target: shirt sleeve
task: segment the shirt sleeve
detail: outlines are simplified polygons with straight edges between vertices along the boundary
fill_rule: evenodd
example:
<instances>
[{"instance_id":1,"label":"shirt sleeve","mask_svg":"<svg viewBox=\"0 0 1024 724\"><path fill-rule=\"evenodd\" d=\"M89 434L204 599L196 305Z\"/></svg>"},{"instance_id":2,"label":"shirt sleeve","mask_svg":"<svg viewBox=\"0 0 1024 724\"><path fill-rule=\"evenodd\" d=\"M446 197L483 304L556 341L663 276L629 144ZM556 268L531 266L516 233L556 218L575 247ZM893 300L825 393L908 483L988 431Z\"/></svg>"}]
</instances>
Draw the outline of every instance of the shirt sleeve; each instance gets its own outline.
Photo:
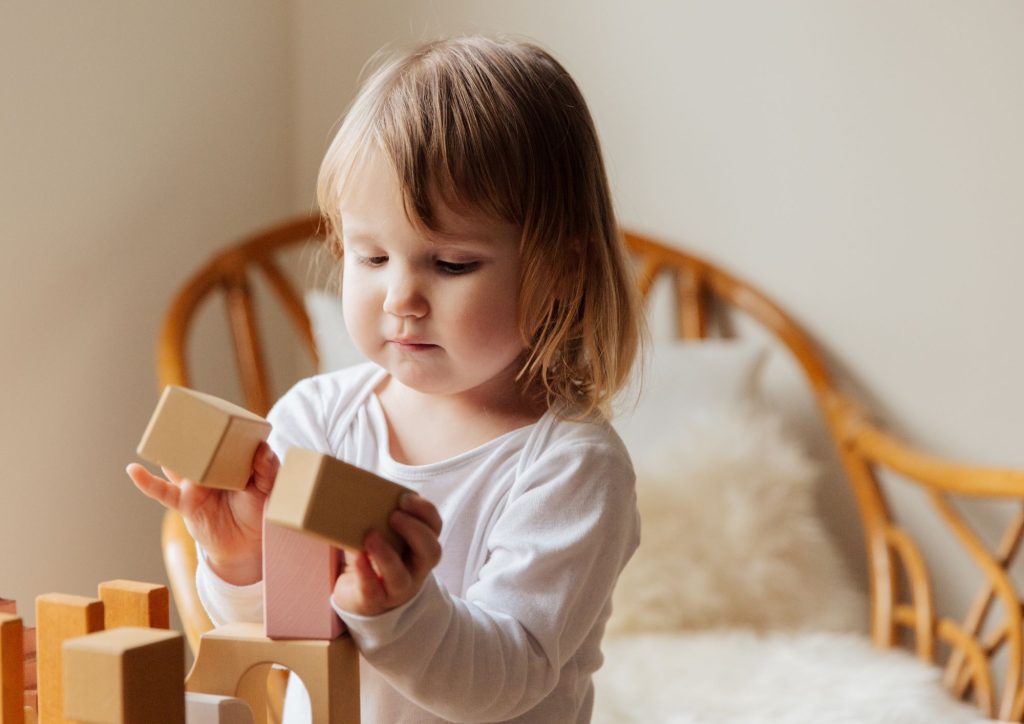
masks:
<instances>
[{"instance_id":1,"label":"shirt sleeve","mask_svg":"<svg viewBox=\"0 0 1024 724\"><path fill-rule=\"evenodd\" d=\"M531 710L557 685L563 666L597 630L599 636L610 609L609 599L619 574L639 543L639 521L636 511L633 470L626 453L580 442L544 454L516 481L504 510L488 537L488 559L463 598L451 595L431 575L415 598L399 608L371 618L338 610L367 661L406 697L438 716L455 721L496 721L515 717Z\"/></svg>"}]
</instances>

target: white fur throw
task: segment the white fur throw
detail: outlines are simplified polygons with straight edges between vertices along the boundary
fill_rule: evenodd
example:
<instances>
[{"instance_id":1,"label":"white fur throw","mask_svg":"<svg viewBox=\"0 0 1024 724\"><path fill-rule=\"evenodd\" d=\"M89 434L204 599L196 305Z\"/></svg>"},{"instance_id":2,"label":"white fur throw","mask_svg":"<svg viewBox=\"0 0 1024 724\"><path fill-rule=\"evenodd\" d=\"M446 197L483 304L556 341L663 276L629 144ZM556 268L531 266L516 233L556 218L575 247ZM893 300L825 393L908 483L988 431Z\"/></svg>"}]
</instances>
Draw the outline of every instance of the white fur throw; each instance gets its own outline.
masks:
<instances>
[{"instance_id":1,"label":"white fur throw","mask_svg":"<svg viewBox=\"0 0 1024 724\"><path fill-rule=\"evenodd\" d=\"M865 596L853 586L836 549L822 527L815 508L816 467L786 433L777 418L748 404L692 413L667 432L660 455L634 460L642 525L642 544L619 580L608 634L704 629L717 626L743 626L758 629L864 630L866 623Z\"/></svg>"},{"instance_id":2,"label":"white fur throw","mask_svg":"<svg viewBox=\"0 0 1024 724\"><path fill-rule=\"evenodd\" d=\"M627 636L605 641L605 665L595 677L596 694L593 724L966 724L981 720L978 711L947 696L939 685L940 672L902 651L877 651L862 634L822 633L776 633L761 635L751 631L723 631Z\"/></svg>"}]
</instances>

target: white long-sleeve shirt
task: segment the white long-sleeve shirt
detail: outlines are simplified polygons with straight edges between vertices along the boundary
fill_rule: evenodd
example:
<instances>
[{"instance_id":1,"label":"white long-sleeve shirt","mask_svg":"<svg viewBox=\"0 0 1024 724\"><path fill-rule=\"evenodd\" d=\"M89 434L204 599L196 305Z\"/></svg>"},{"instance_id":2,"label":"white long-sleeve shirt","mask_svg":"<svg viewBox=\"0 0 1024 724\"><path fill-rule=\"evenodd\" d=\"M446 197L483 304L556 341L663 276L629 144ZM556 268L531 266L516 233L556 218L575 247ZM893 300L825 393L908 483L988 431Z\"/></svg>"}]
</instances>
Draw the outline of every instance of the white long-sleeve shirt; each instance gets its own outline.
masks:
<instances>
[{"instance_id":1,"label":"white long-sleeve shirt","mask_svg":"<svg viewBox=\"0 0 1024 724\"><path fill-rule=\"evenodd\" d=\"M600 643L615 581L640 541L633 470L627 451L609 424L565 421L548 412L536 423L504 434L474 449L441 462L415 466L398 463L389 455L387 423L374 391L387 373L371 363L301 381L278 402L268 417L274 425L269 444L282 459L292 445L326 453L407 486L437 505L443 521L441 561L414 599L382 615L366 617L339 610L361 652L362 721L369 723L467 721L589 722L593 701L592 673L601 665ZM196 578L201 598L215 624L237 620L262 621L261 584L235 588L201 564Z\"/></svg>"}]
</instances>

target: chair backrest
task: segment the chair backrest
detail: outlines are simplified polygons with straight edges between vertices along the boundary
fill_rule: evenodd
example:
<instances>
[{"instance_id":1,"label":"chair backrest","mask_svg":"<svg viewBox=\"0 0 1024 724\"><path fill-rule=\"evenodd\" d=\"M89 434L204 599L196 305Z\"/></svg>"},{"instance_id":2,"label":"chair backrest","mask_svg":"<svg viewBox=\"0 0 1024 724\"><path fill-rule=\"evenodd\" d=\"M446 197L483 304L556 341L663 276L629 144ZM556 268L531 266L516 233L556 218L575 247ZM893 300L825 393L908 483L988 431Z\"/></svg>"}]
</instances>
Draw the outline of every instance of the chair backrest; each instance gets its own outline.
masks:
<instances>
[{"instance_id":1,"label":"chair backrest","mask_svg":"<svg viewBox=\"0 0 1024 724\"><path fill-rule=\"evenodd\" d=\"M628 231L624 237L636 260L640 287L646 297L657 277L669 274L674 284L678 337L700 340L710 334L722 309L737 308L771 332L792 354L802 370L825 419L857 501L864 532L869 575L872 638L879 647L895 647L909 640L920 659L945 666L945 686L958 698L973 699L985 714L1019 722L1024 718L1024 703L1021 601L1009 573L1024 534L1024 471L961 465L923 453L880 428L860 406L840 391L815 344L796 322L757 289L703 259ZM161 331L158 363L160 384L190 385L187 350L190 326L201 303L216 293L223 293L246 406L265 415L273 401L251 284L252 274L262 274L297 330L314 364L317 358L315 340L300 295L274 259L285 249L322 238L325 225L318 217L303 217L285 222L219 252L189 280L172 302ZM937 614L933 597L932 574L939 566L928 567L917 543L891 512L883 481L887 469L920 486L981 571L985 581L970 610L960 619ZM180 519L169 512L164 524L164 550L171 586L189 640L195 650L200 633L210 627L194 588L195 548ZM1012 500L1020 509L995 552L989 551L950 502L950 496ZM1003 618L992 625L995 600L1001 603Z\"/></svg>"}]
</instances>

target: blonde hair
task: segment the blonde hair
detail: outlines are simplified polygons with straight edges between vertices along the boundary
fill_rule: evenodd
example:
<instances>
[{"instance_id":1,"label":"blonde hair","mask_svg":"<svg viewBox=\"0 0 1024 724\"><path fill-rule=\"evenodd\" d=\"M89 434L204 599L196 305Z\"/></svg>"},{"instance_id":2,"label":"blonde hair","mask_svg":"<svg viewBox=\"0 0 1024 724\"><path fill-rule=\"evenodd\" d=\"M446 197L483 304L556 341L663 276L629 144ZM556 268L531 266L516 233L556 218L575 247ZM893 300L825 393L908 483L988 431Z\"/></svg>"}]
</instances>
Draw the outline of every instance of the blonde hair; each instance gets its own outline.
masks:
<instances>
[{"instance_id":1,"label":"blonde hair","mask_svg":"<svg viewBox=\"0 0 1024 724\"><path fill-rule=\"evenodd\" d=\"M617 228L596 130L581 93L565 69L549 53L530 43L466 36L433 42L383 64L367 79L324 158L318 181L318 201L330 224L329 247L337 258L341 253L339 194L367 148L382 149L396 170L410 222L429 232L439 232L435 205L474 210L521 227L521 272L518 317L527 352L518 378L524 389L544 397L548 407L571 419L599 413L609 417L611 401L628 382L643 334L640 307L633 269Z\"/></svg>"}]
</instances>

